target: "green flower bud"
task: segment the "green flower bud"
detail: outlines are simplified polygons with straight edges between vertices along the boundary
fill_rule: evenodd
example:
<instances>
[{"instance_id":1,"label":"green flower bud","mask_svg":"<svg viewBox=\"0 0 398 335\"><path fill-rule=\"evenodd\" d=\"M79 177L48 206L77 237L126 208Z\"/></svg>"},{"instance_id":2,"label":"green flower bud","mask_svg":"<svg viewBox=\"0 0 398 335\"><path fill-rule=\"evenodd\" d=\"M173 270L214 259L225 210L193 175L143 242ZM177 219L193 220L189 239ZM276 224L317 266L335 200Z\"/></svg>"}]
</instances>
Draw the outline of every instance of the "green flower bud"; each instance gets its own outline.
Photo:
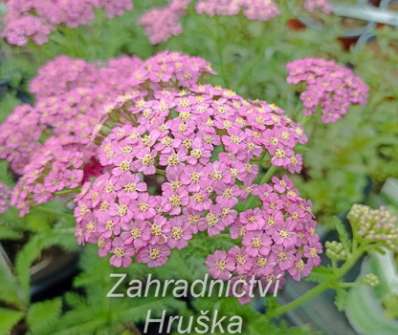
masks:
<instances>
[{"instance_id":1,"label":"green flower bud","mask_svg":"<svg viewBox=\"0 0 398 335\"><path fill-rule=\"evenodd\" d=\"M368 273L370 274L367 274L361 278L361 282L364 284L368 285L372 287L378 286L380 283L379 277L372 273Z\"/></svg>"},{"instance_id":2,"label":"green flower bud","mask_svg":"<svg viewBox=\"0 0 398 335\"><path fill-rule=\"evenodd\" d=\"M373 209L363 205L354 205L348 215L348 218L353 229L364 241L372 243L379 247L384 247L390 250L394 251L398 250L398 233L397 218L385 208Z\"/></svg>"},{"instance_id":3,"label":"green flower bud","mask_svg":"<svg viewBox=\"0 0 398 335\"><path fill-rule=\"evenodd\" d=\"M347 253L342 243L335 241L327 241L325 244L327 257L335 261L345 260L347 257Z\"/></svg>"}]
</instances>

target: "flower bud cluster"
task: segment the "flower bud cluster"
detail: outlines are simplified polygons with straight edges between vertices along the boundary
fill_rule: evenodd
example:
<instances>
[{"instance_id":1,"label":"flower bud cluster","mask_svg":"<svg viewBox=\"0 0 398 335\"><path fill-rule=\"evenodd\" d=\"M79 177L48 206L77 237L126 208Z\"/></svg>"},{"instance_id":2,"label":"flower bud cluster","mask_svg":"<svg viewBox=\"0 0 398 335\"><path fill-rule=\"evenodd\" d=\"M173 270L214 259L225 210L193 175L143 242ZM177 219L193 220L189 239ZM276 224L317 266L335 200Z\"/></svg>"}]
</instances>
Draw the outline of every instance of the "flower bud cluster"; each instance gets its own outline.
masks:
<instances>
[{"instance_id":1,"label":"flower bud cluster","mask_svg":"<svg viewBox=\"0 0 398 335\"><path fill-rule=\"evenodd\" d=\"M348 255L342 243L335 241L328 241L325 243L326 253L326 254L331 260L336 261L341 261L346 259Z\"/></svg>"},{"instance_id":2,"label":"flower bud cluster","mask_svg":"<svg viewBox=\"0 0 398 335\"><path fill-rule=\"evenodd\" d=\"M397 217L385 208L373 209L363 205L354 205L348 214L348 218L353 229L364 242L367 242L380 247L384 247L390 250L394 251L398 250L398 232Z\"/></svg>"},{"instance_id":3,"label":"flower bud cluster","mask_svg":"<svg viewBox=\"0 0 398 335\"><path fill-rule=\"evenodd\" d=\"M375 287L379 285L380 284L380 280L378 276L372 273L368 273L370 274L367 274L361 278L361 282L364 284L368 285L371 287Z\"/></svg>"},{"instance_id":4,"label":"flower bud cluster","mask_svg":"<svg viewBox=\"0 0 398 335\"><path fill-rule=\"evenodd\" d=\"M315 113L318 107L322 109L322 123L334 123L348 112L351 105L365 105L367 102L368 92L368 88L366 84L348 68L337 64L333 61L314 58L306 58L291 62L287 65L288 75L287 80L289 84L293 84L306 83L306 88L300 97L304 107L304 115L311 115Z\"/></svg>"}]
</instances>

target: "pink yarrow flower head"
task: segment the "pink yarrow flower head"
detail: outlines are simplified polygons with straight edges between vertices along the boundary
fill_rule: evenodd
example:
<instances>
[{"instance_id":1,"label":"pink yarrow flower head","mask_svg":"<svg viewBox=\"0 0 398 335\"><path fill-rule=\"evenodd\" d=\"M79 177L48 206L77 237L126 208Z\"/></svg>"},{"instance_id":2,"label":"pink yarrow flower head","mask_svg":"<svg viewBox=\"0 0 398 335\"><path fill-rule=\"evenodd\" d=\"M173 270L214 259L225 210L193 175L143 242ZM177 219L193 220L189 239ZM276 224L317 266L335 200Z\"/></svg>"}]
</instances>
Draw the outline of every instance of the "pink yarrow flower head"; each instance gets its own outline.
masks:
<instances>
[{"instance_id":1,"label":"pink yarrow flower head","mask_svg":"<svg viewBox=\"0 0 398 335\"><path fill-rule=\"evenodd\" d=\"M171 0L167 6L163 7L154 8L145 13L140 19L139 23L143 28L148 36L151 43L154 44L158 44L166 41L172 37L181 34L183 30L180 20L184 15L191 0Z\"/></svg>"},{"instance_id":2,"label":"pink yarrow flower head","mask_svg":"<svg viewBox=\"0 0 398 335\"><path fill-rule=\"evenodd\" d=\"M12 170L18 174L22 174L24 168L29 162L33 154L39 150L41 146L39 142L44 127L41 123L39 114L35 108L24 103L23 105L17 106L13 112L0 126L0 159L7 160L9 163Z\"/></svg>"},{"instance_id":3,"label":"pink yarrow flower head","mask_svg":"<svg viewBox=\"0 0 398 335\"><path fill-rule=\"evenodd\" d=\"M332 61L328 60L313 58L300 59L287 64L288 76L287 80L289 84L293 84L306 83L306 88L300 97L304 107L304 115L310 115L316 112L317 108L322 108L322 121L325 123L334 123L348 112L351 105L366 105L368 96L368 86L356 75L349 69Z\"/></svg>"},{"instance_id":4,"label":"pink yarrow flower head","mask_svg":"<svg viewBox=\"0 0 398 335\"><path fill-rule=\"evenodd\" d=\"M214 254L208 257L207 264L209 268L209 273L215 278L221 278L220 276L225 274L224 278L229 277L239 277L254 278L266 281L270 278L284 278L287 273L296 280L308 275L314 267L320 264L320 254L322 250L319 238L315 233L316 222L311 211L311 204L300 197L297 190L285 175L281 178L274 177L270 184L253 186L253 194L261 200L261 207L244 211L239 214L239 219L231 226L231 236L241 242L241 247L234 247L226 253L218 251ZM232 229L234 225L240 226L241 234L237 236ZM221 265L228 264L228 274L220 270L227 267L216 266L218 260ZM232 264L226 261L232 260ZM248 298L245 302L250 302Z\"/></svg>"},{"instance_id":5,"label":"pink yarrow flower head","mask_svg":"<svg viewBox=\"0 0 398 335\"><path fill-rule=\"evenodd\" d=\"M41 204L46 202L53 198L56 193L66 189L74 189L81 185L84 178L84 167L89 161L94 151L94 147L88 143L77 138L69 136L60 136L48 139L40 150L35 154L30 163L25 166L22 176L14 189L12 199L12 204L20 210L21 215L26 214L31 206L35 204Z\"/></svg>"},{"instance_id":6,"label":"pink yarrow flower head","mask_svg":"<svg viewBox=\"0 0 398 335\"><path fill-rule=\"evenodd\" d=\"M131 89L130 79L122 80L124 74L128 78L143 64L138 58L126 56L112 60L107 64L91 64L79 59L73 59L65 56L61 56L48 63L40 69L37 77L32 80L29 90L35 95L36 103L32 106L26 104L17 106L10 116L0 126L0 158L8 161L12 170L19 175L23 173L23 169L29 162L34 154L38 153L44 139L50 136L68 135L78 137L85 140L89 139L96 124L102 119L103 105Z\"/></svg>"},{"instance_id":7,"label":"pink yarrow flower head","mask_svg":"<svg viewBox=\"0 0 398 335\"><path fill-rule=\"evenodd\" d=\"M330 0L305 0L304 6L307 11L312 12L319 10L326 14L330 14L332 11L332 7L329 1Z\"/></svg>"},{"instance_id":8,"label":"pink yarrow flower head","mask_svg":"<svg viewBox=\"0 0 398 335\"><path fill-rule=\"evenodd\" d=\"M98 79L96 73L96 67L92 64L80 59L71 58L67 56L59 56L49 62L39 69L38 75L30 82L30 92L34 94L37 98L55 96L66 93L78 87L93 87Z\"/></svg>"},{"instance_id":9,"label":"pink yarrow flower head","mask_svg":"<svg viewBox=\"0 0 398 335\"><path fill-rule=\"evenodd\" d=\"M7 211L10 206L11 190L9 187L4 184L0 182L0 214L1 214Z\"/></svg>"},{"instance_id":10,"label":"pink yarrow flower head","mask_svg":"<svg viewBox=\"0 0 398 335\"><path fill-rule=\"evenodd\" d=\"M133 4L131 0L72 0L54 1L32 0L28 1L14 0L10 0L6 2L7 9L4 21L5 25L2 36L11 44L22 46L31 41L37 44L43 44L47 42L50 33L56 29L58 25L65 25L72 28L87 24L94 20L96 9L104 9L109 17L120 16L125 12L133 8Z\"/></svg>"},{"instance_id":11,"label":"pink yarrow flower head","mask_svg":"<svg viewBox=\"0 0 398 335\"><path fill-rule=\"evenodd\" d=\"M301 168L293 163L297 143L306 143L306 137L300 128L284 115L283 110L266 102L248 101L231 91L218 87L197 84L203 74L208 73L209 66L204 60L166 51L148 60L136 71L143 75L139 77L135 74L132 86L145 94L137 96L126 94L118 98L109 106L93 135L95 142L99 146L96 158L102 166L102 174L86 183L76 201L77 236L80 243L93 243L101 246L99 250L101 256L112 255L111 245L115 239L122 238L132 258L151 267L164 265L172 249L184 249L197 232L204 232L213 237L234 226L238 220L244 225L248 218L239 217L236 207L239 202L245 200L253 188L260 169L252 162L264 154L269 156L269 163L286 170ZM272 233L261 230L270 216L282 221L284 215L281 194L292 189L291 182L282 178L277 184L272 201L276 202L276 209L266 217L263 209L257 211L258 228L253 222L250 226L256 236L260 235L261 247L253 244L252 257L268 256L272 248ZM282 248L295 245L297 238L278 241ZM291 223L285 223L286 229L291 229ZM242 264L239 271L246 267Z\"/></svg>"},{"instance_id":12,"label":"pink yarrow flower head","mask_svg":"<svg viewBox=\"0 0 398 335\"><path fill-rule=\"evenodd\" d=\"M147 60L132 74L130 84L134 86L141 85L150 85L153 90L157 90L161 88L175 88L176 86L190 87L198 83L200 78L207 74L215 74L210 64L205 60L199 57L193 57L177 52L165 51L157 54Z\"/></svg>"},{"instance_id":13,"label":"pink yarrow flower head","mask_svg":"<svg viewBox=\"0 0 398 335\"><path fill-rule=\"evenodd\" d=\"M234 16L242 12L248 19L258 21L267 21L279 15L279 10L276 4L271 0L199 0L196 5L196 9L199 14L204 14L212 16Z\"/></svg>"}]
</instances>

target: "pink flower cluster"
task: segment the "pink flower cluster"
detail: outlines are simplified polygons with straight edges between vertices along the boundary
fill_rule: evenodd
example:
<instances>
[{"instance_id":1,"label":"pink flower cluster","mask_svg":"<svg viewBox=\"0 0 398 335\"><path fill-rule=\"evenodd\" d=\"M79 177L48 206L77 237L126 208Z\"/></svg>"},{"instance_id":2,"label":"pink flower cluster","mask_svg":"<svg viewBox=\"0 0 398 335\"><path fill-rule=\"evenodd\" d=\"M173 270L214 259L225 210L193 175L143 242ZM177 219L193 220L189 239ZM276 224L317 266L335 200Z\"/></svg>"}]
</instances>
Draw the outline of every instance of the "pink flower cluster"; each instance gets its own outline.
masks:
<instances>
[{"instance_id":1,"label":"pink flower cluster","mask_svg":"<svg viewBox=\"0 0 398 335\"><path fill-rule=\"evenodd\" d=\"M130 58L120 58L102 66L65 58L60 58L45 66L30 86L38 98L34 107L24 106L34 117L40 130L35 141L38 147L27 154L27 163L13 193L12 202L25 215L33 204L44 203L68 190L83 187L75 199L76 237L81 244L89 243L98 245L100 257L109 255L113 266L129 266L133 261L155 267L165 264L173 249L184 249L196 233L205 232L210 236L218 235L228 228L232 238L241 241L242 245L226 252L218 251L208 258L207 264L212 275L220 279L254 276L262 279L287 273L298 279L307 274L319 261L318 254L321 250L314 226L310 203L302 199L287 177L273 179L270 185L257 183L261 170L260 163L269 169L273 166L293 173L301 171L302 159L295 151L297 145L306 143L307 139L301 127L286 117L282 109L263 101L248 101L228 89L199 84L203 76L213 72L209 64L202 59L165 51L143 62ZM250 198L257 198L260 207L238 213L237 204ZM14 134L19 132L18 126L7 121L5 127L12 125Z\"/></svg>"},{"instance_id":2,"label":"pink flower cluster","mask_svg":"<svg viewBox=\"0 0 398 335\"><path fill-rule=\"evenodd\" d=\"M259 172L258 165L253 162L266 155L269 164L295 172L301 170L301 158L294 150L296 145L307 140L301 128L288 119L280 108L263 102L247 101L233 92L222 88L195 84L181 88L187 77L181 77L182 81L170 80L167 67L148 67L154 72L147 76L146 84L140 83L141 90L148 91L139 98L125 95L108 108L108 115L97 128L94 137L99 144L98 158L103 170L102 175L84 185L82 192L76 199L77 203L75 214L77 225L76 235L80 243L93 243L98 245L100 256L110 255L111 264L115 266L129 266L133 260L155 267L165 264L173 249L185 248L195 233L206 231L209 236L217 235L229 227L236 226L239 217L235 207L256 190L255 180ZM167 65L166 59L178 55L166 54L149 59L146 64L158 64L161 57ZM176 68L190 74L195 61L192 59ZM312 226L313 218L307 215L301 219ZM293 232L295 222L289 222L289 232ZM307 208L296 214L301 216L308 212ZM293 205L288 208L291 212L296 209ZM157 83L164 77L164 84ZM303 203L296 202L297 209ZM285 184L281 180L280 188Z\"/></svg>"},{"instance_id":3,"label":"pink flower cluster","mask_svg":"<svg viewBox=\"0 0 398 335\"><path fill-rule=\"evenodd\" d=\"M200 57L192 57L176 52L164 51L146 60L142 66L137 69L132 75L133 80L128 83L134 86L141 86L144 88L148 86L155 91L162 88L181 86L186 87L190 87L196 85L202 76L210 74L215 74L209 63Z\"/></svg>"},{"instance_id":4,"label":"pink flower cluster","mask_svg":"<svg viewBox=\"0 0 398 335\"><path fill-rule=\"evenodd\" d=\"M180 21L191 1L192 0L171 0L167 6L152 9L145 13L140 19L139 23L143 28L148 36L152 44L158 44L166 41L170 38L178 35L182 33L182 27Z\"/></svg>"},{"instance_id":5,"label":"pink flower cluster","mask_svg":"<svg viewBox=\"0 0 398 335\"><path fill-rule=\"evenodd\" d=\"M95 18L95 9L100 8L105 10L109 17L122 15L124 12L132 9L133 5L131 0L10 0L6 2L7 12L5 19L5 27L2 34L7 40L11 44L22 46L31 40L38 44L43 44L47 42L49 34L56 29L56 25L65 25L69 27L75 27L87 24Z\"/></svg>"},{"instance_id":6,"label":"pink flower cluster","mask_svg":"<svg viewBox=\"0 0 398 335\"><path fill-rule=\"evenodd\" d=\"M0 182L0 214L4 213L7 211L10 206L11 191L7 186Z\"/></svg>"},{"instance_id":7,"label":"pink flower cluster","mask_svg":"<svg viewBox=\"0 0 398 335\"><path fill-rule=\"evenodd\" d=\"M314 58L307 58L294 61L287 65L288 75L287 80L289 84L293 84L306 83L306 90L301 94L301 100L304 106L304 114L309 115L314 114L319 106L323 110L322 120L325 123L334 123L348 112L351 105L365 105L367 102L368 92L368 88L366 84L348 68L337 64L333 61Z\"/></svg>"},{"instance_id":8,"label":"pink flower cluster","mask_svg":"<svg viewBox=\"0 0 398 335\"><path fill-rule=\"evenodd\" d=\"M262 208L250 209L240 213L237 220L230 227L231 238L240 240L240 246L236 246L227 251L217 251L208 257L206 263L210 273L215 279L247 281L247 286L243 285L241 289L245 294L241 302L247 302L249 291L245 292L245 287L249 288L249 283L252 278L259 280L273 281L277 278L283 278L288 272L295 280L299 280L310 273L312 269L320 264L319 253L323 250L315 231L316 223L311 212L311 204L300 197L290 180L285 176L281 178L273 177L271 185L257 185L253 187L253 194L259 197L262 203Z\"/></svg>"},{"instance_id":9,"label":"pink flower cluster","mask_svg":"<svg viewBox=\"0 0 398 335\"><path fill-rule=\"evenodd\" d=\"M212 16L216 16L220 15L227 16L233 16L238 15L242 11L245 16L250 20L263 21L267 21L279 15L279 10L276 4L271 0L199 0L197 3L196 9L199 14L206 14Z\"/></svg>"},{"instance_id":10,"label":"pink flower cluster","mask_svg":"<svg viewBox=\"0 0 398 335\"><path fill-rule=\"evenodd\" d=\"M20 209L22 215L26 214L32 205L47 202L63 189L80 187L85 180L101 172L101 167L94 158L96 147L92 145L92 134L96 127L107 114L109 103L117 101L125 95L137 99L148 93L141 87L157 89L180 82L180 86L189 85L197 81L202 74L213 72L208 63L201 59L176 53L163 52L145 62L133 57L123 57L110 60L106 65L90 64L84 61L61 56L43 67L36 78L31 83L30 88L37 98L35 106L25 105L19 106L0 127L0 158L8 160L13 170L21 176L14 192L13 205Z\"/></svg>"},{"instance_id":11,"label":"pink flower cluster","mask_svg":"<svg viewBox=\"0 0 398 335\"><path fill-rule=\"evenodd\" d=\"M53 198L55 193L67 189L71 189L79 187L82 183L84 175L84 167L92 157L95 147L77 137L62 135L49 138L39 151L34 154L30 162L25 167L23 176L19 179L12 196L12 202L20 211L22 215L28 213L29 209L32 204L39 204L47 202Z\"/></svg>"},{"instance_id":12,"label":"pink flower cluster","mask_svg":"<svg viewBox=\"0 0 398 335\"><path fill-rule=\"evenodd\" d=\"M312 12L317 11L315 10L320 10L326 14L330 14L332 12L332 8L330 3L329 0L305 0L304 6L307 11Z\"/></svg>"},{"instance_id":13,"label":"pink flower cluster","mask_svg":"<svg viewBox=\"0 0 398 335\"><path fill-rule=\"evenodd\" d=\"M13 113L6 119L4 123L0 124L0 159L8 161L12 170L20 175L24 168L28 163L33 153L37 152L41 146L39 142L42 132L44 128L40 121L40 117L32 106L25 104L16 107Z\"/></svg>"},{"instance_id":14,"label":"pink flower cluster","mask_svg":"<svg viewBox=\"0 0 398 335\"><path fill-rule=\"evenodd\" d=\"M20 209L21 215L26 214L32 205L47 202L58 192L66 188L74 188L80 186L87 175L95 175L95 171L85 171L86 166L92 162L91 158L95 152L95 146L90 144L91 135L95 127L103 116L105 104L124 92L127 86L126 82L120 79L125 74L129 79L135 70L142 65L142 61L134 57L123 57L112 60L104 66L90 64L83 61L61 56L43 67L36 78L31 83L31 91L37 97L35 106L26 105L18 106L5 122L0 125L0 158L8 160L12 169L21 176L15 188L12 200L13 205Z\"/></svg>"}]
</instances>

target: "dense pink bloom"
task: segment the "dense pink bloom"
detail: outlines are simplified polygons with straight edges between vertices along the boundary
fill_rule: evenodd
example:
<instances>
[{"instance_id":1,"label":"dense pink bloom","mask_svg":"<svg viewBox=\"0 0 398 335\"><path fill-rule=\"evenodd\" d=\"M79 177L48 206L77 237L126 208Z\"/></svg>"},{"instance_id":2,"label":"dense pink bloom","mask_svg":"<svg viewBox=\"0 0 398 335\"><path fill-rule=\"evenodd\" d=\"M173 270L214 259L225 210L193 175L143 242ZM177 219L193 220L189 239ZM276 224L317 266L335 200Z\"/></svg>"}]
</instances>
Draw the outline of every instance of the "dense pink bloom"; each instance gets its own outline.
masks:
<instances>
[{"instance_id":1,"label":"dense pink bloom","mask_svg":"<svg viewBox=\"0 0 398 335\"><path fill-rule=\"evenodd\" d=\"M62 56L57 58L40 69L39 74L32 82L30 87L37 99L35 106L25 105L19 105L0 127L0 158L8 160L13 171L20 175L25 175L33 173L23 169L27 166L36 173L45 165L49 165L57 170L63 168L61 150L58 144L70 147L69 140L79 145L73 146L74 150L81 150L74 155L83 155L84 158L77 168L79 176L75 176L80 183L72 183L77 187L90 176L98 174L98 168L89 170L87 166L93 163L85 150L91 139L92 132L107 110L103 106L128 90L130 77L143 63L135 57L122 57L113 60L103 66L90 64L83 61ZM25 214L31 204L47 202L57 192L70 185L71 173L59 174L55 176L66 180L59 180L59 189L46 188L42 185L37 185L38 178L29 181L30 185L26 186L26 178L21 178L19 182L22 186L15 189L19 192L22 188L26 192L34 192L34 196L26 194L21 198L17 196L17 205ZM48 171L46 167L47 178L56 178ZM90 145L91 155L94 155L95 146ZM129 77L124 81L119 79L125 74ZM43 140L50 136L52 138L42 145ZM45 161L51 156L50 162Z\"/></svg>"},{"instance_id":2,"label":"dense pink bloom","mask_svg":"<svg viewBox=\"0 0 398 335\"><path fill-rule=\"evenodd\" d=\"M269 20L278 15L279 15L279 10L276 4L271 0L199 0L196 5L196 9L199 14L206 14L212 16L220 15L227 16L233 16L237 15L242 11L245 16L250 20L265 21Z\"/></svg>"},{"instance_id":3,"label":"dense pink bloom","mask_svg":"<svg viewBox=\"0 0 398 335\"><path fill-rule=\"evenodd\" d=\"M182 33L182 27L180 22L181 18L185 13L186 9L191 1L192 0L171 0L167 6L152 9L145 13L140 19L139 23L143 28L148 36L152 44L158 44L166 41L173 36L176 36Z\"/></svg>"},{"instance_id":4,"label":"dense pink bloom","mask_svg":"<svg viewBox=\"0 0 398 335\"><path fill-rule=\"evenodd\" d=\"M222 279L255 276L262 280L287 273L297 279L307 274L319 261L320 244L314 232L315 222L311 213L311 205L299 196L291 181L287 177L273 178L270 184L261 185L255 184L261 168L255 162L266 156L267 168L274 166L292 172L301 171L301 158L295 151L297 145L306 143L307 139L301 127L290 120L279 107L260 101L247 100L229 90L209 85L199 85L199 81L204 75L213 73L210 65L204 59L171 52L163 52L143 62L135 58L123 57L104 64L90 64L66 58L55 59L59 66L46 65L31 86L38 98L34 107L26 107L26 114L35 116L34 122L41 128L35 140L38 150L27 155L25 167L13 193L12 202L25 215L30 206L46 202L68 189L81 188L80 194L75 197L76 238L80 244L97 244L100 257L109 256L111 264L117 267L128 267L133 261L153 267L163 266L167 261L172 250L185 248L197 232L206 232L210 237L227 231L242 244L228 251L218 251L207 259L208 270L214 277ZM250 196L256 196L262 204L258 207L238 213L236 205ZM20 131L15 124L14 132Z\"/></svg>"},{"instance_id":5,"label":"dense pink bloom","mask_svg":"<svg viewBox=\"0 0 398 335\"><path fill-rule=\"evenodd\" d=\"M293 184L286 178L274 179L275 190L269 200L276 211L268 213L261 209L253 211L256 218L254 223L249 211L239 216L235 208L239 201L244 201L252 190L256 190L254 182L259 172L258 166L250 162L265 153L270 157L270 164L289 170L299 170L300 166L294 161L296 145L307 141L302 129L285 116L282 109L264 102L245 100L234 92L217 87L196 84L202 75L211 72L209 65L201 59L189 57L176 53L164 52L148 60L133 73L130 85L144 94L138 96L126 94L110 104L94 135L99 146L97 156L103 170L102 175L86 183L81 194L76 199L77 236L81 243L104 243L122 237L127 248L133 249L138 261L153 266L164 265L171 249L184 249L197 231L206 232L211 236L217 235L238 223L252 231L253 240L247 240L248 246L246 253L252 257L267 256L271 253L273 241L280 246L293 248L298 244L296 236L286 239L277 234L279 230L265 232L263 226L274 220L289 232L293 229L290 221L284 222L282 193L293 193ZM101 255L112 253L111 249L100 248ZM215 149L222 149L217 159L212 159ZM253 239L259 235L260 245ZM242 265L239 271L246 267Z\"/></svg>"},{"instance_id":6,"label":"dense pink bloom","mask_svg":"<svg viewBox=\"0 0 398 335\"><path fill-rule=\"evenodd\" d=\"M24 167L23 176L19 179L14 191L12 199L13 205L19 209L22 215L27 213L30 207L34 204L41 204L46 202L53 198L54 194L65 189L71 189L81 186L84 176L83 170L85 165L90 159L94 151L94 147L81 139L69 136L58 136L48 140L33 157L29 164Z\"/></svg>"},{"instance_id":7,"label":"dense pink bloom","mask_svg":"<svg viewBox=\"0 0 398 335\"><path fill-rule=\"evenodd\" d=\"M218 252L208 257L209 272L216 278L220 278L220 267L217 267L217 260L221 261L221 265L228 264L228 276L253 278L266 280L270 276L274 278L289 273L294 279L298 280L309 274L312 268L321 264L319 255L322 250L319 238L315 233L315 227L316 223L311 212L311 204L300 197L297 190L285 175L282 179L274 177L272 183L268 185L259 185L253 186L253 194L260 198L262 204L260 208L246 210L239 214L239 219L231 226L231 237L241 241L242 246L230 249L227 254ZM240 232L239 236L233 233L235 226Z\"/></svg>"},{"instance_id":8,"label":"dense pink bloom","mask_svg":"<svg viewBox=\"0 0 398 335\"><path fill-rule=\"evenodd\" d=\"M235 268L233 260L226 252L222 251L217 251L208 257L206 262L209 272L214 278L226 280L230 279Z\"/></svg>"},{"instance_id":9,"label":"dense pink bloom","mask_svg":"<svg viewBox=\"0 0 398 335\"><path fill-rule=\"evenodd\" d=\"M7 210L10 206L11 190L11 189L2 183L0 181L0 214L1 214L7 211Z\"/></svg>"},{"instance_id":10,"label":"dense pink bloom","mask_svg":"<svg viewBox=\"0 0 398 335\"><path fill-rule=\"evenodd\" d=\"M287 81L291 84L298 84L304 82L306 85L306 89L301 95L301 99L304 105L304 114L309 115L314 114L319 106L323 110L322 120L325 123L334 123L348 112L351 105L365 105L367 102L368 92L368 88L366 84L348 68L337 64L333 61L313 58L307 58L294 61L287 65L288 75Z\"/></svg>"},{"instance_id":11,"label":"dense pink bloom","mask_svg":"<svg viewBox=\"0 0 398 335\"><path fill-rule=\"evenodd\" d=\"M313 12L317 10L320 10L326 14L330 14L332 9L329 0L305 0L304 6L306 7L304 8L310 12Z\"/></svg>"},{"instance_id":12,"label":"dense pink bloom","mask_svg":"<svg viewBox=\"0 0 398 335\"><path fill-rule=\"evenodd\" d=\"M12 170L19 174L22 174L24 168L29 162L32 155L40 149L41 145L39 142L42 132L44 128L40 121L40 117L34 107L25 104L16 107L14 111L0 126L0 158L8 161Z\"/></svg>"},{"instance_id":13,"label":"dense pink bloom","mask_svg":"<svg viewBox=\"0 0 398 335\"><path fill-rule=\"evenodd\" d=\"M97 80L96 71L96 67L92 64L80 59L75 59L65 56L59 56L39 69L38 74L30 83L30 91L38 98L54 96L66 93L78 87L90 87L94 86Z\"/></svg>"},{"instance_id":14,"label":"dense pink bloom","mask_svg":"<svg viewBox=\"0 0 398 335\"><path fill-rule=\"evenodd\" d=\"M132 9L133 5L131 0L10 0L6 2L7 9L7 13L5 17L5 26L2 34L10 44L14 44L20 46L27 44L29 39L38 44L43 44L47 42L49 34L56 29L57 25L65 25L69 27L76 27L87 24L95 18L95 10L99 8L104 9L109 17L122 15L124 12Z\"/></svg>"}]
</instances>

